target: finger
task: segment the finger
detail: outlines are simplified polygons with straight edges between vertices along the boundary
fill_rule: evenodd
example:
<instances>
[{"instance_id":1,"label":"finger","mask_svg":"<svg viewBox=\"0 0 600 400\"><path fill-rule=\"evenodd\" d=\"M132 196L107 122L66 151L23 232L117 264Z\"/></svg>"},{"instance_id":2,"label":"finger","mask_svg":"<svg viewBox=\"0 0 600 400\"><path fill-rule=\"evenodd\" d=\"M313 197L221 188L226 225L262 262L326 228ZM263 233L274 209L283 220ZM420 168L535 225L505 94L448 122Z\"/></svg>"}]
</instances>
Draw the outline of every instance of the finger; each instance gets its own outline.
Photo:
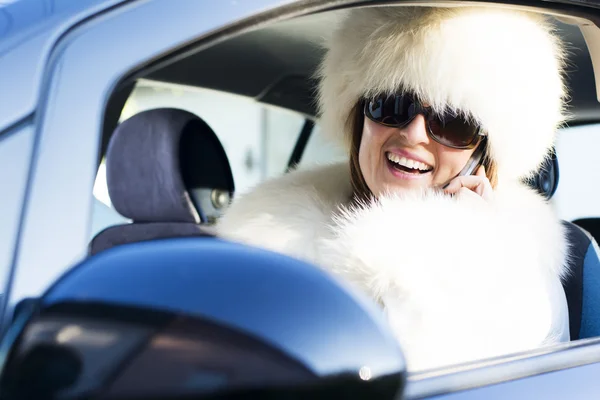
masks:
<instances>
[{"instance_id":1,"label":"finger","mask_svg":"<svg viewBox=\"0 0 600 400\"><path fill-rule=\"evenodd\" d=\"M473 175L469 176L461 176L457 177L451 181L449 185L445 189L446 194L456 194L461 188L465 188L471 190L483 197L487 190L491 190L491 186L487 178Z\"/></svg>"},{"instance_id":2,"label":"finger","mask_svg":"<svg viewBox=\"0 0 600 400\"><path fill-rule=\"evenodd\" d=\"M478 185L483 181L482 177L472 175L470 176L460 176L453 179L445 189L447 192L451 192L453 193L457 192L460 188L464 187L470 189L472 189Z\"/></svg>"},{"instance_id":3,"label":"finger","mask_svg":"<svg viewBox=\"0 0 600 400\"><path fill-rule=\"evenodd\" d=\"M481 202L485 203L492 199L488 196L479 194L478 192L469 189L465 187L461 187L457 193L453 197L461 201L474 202L473 204Z\"/></svg>"}]
</instances>

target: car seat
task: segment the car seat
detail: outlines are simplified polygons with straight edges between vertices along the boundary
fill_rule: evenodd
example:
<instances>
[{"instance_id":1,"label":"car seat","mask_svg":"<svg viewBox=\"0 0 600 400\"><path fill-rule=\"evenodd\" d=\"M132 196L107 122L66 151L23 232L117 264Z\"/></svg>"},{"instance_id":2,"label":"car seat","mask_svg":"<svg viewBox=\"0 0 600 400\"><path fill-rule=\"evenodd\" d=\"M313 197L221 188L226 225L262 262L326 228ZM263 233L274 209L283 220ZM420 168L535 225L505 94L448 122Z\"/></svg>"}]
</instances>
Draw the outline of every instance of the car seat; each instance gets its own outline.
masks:
<instances>
[{"instance_id":1,"label":"car seat","mask_svg":"<svg viewBox=\"0 0 600 400\"><path fill-rule=\"evenodd\" d=\"M121 123L116 129L109 142L106 158L107 187L112 204L117 211L133 222L109 227L98 233L91 241L89 250L91 255L118 245L135 242L171 237L212 235L211 226L227 206L234 192L234 180L226 153L214 131L198 116L183 110L167 108L161 108L141 112Z\"/></svg>"},{"instance_id":2,"label":"car seat","mask_svg":"<svg viewBox=\"0 0 600 400\"><path fill-rule=\"evenodd\" d=\"M588 232L589 228L597 228L592 222L579 220L571 222L563 221L565 229L565 235L569 240L569 256L568 260L569 274L565 277L563 284L568 304L570 332L571 340L600 336L600 313L596 312L600 309L600 266L596 246L592 235ZM553 152L542 167L537 175L528 181L530 185L547 199L551 199L558 185L559 175L558 161L555 153Z\"/></svg>"}]
</instances>

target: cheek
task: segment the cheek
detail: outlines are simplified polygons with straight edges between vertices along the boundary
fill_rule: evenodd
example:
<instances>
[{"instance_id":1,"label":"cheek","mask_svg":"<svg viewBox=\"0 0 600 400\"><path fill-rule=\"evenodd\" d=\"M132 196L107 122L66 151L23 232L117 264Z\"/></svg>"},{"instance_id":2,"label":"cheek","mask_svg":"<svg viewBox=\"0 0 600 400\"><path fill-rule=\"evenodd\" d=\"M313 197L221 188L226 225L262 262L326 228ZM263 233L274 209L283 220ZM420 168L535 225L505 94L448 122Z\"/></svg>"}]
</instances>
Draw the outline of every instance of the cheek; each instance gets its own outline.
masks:
<instances>
[{"instance_id":1,"label":"cheek","mask_svg":"<svg viewBox=\"0 0 600 400\"><path fill-rule=\"evenodd\" d=\"M389 130L382 126L374 123L370 120L366 119L363 125L363 129L360 147L359 150L359 161L361 169L364 175L368 175L373 168L373 164L378 162L380 157L382 146L390 135L386 132Z\"/></svg>"},{"instance_id":2,"label":"cheek","mask_svg":"<svg viewBox=\"0 0 600 400\"><path fill-rule=\"evenodd\" d=\"M363 136L360 144L358 157L359 159L359 163L362 174L366 177L370 174L370 167L372 160L371 147L370 138L365 135L363 130Z\"/></svg>"},{"instance_id":3,"label":"cheek","mask_svg":"<svg viewBox=\"0 0 600 400\"><path fill-rule=\"evenodd\" d=\"M444 175L444 178L457 175L464 167L473 153L474 150L460 150L448 148L440 144L437 150L438 158L438 173Z\"/></svg>"},{"instance_id":4,"label":"cheek","mask_svg":"<svg viewBox=\"0 0 600 400\"><path fill-rule=\"evenodd\" d=\"M390 132L392 132L394 128L389 128L376 123L370 120L365 118L363 125L363 139L367 138L374 141L383 141L390 136Z\"/></svg>"},{"instance_id":5,"label":"cheek","mask_svg":"<svg viewBox=\"0 0 600 400\"><path fill-rule=\"evenodd\" d=\"M366 119L363 125L363 129L361 143L361 151L367 151L373 154L375 154L380 151L382 147L386 140L390 137L390 133L391 129L372 122L372 121Z\"/></svg>"}]
</instances>

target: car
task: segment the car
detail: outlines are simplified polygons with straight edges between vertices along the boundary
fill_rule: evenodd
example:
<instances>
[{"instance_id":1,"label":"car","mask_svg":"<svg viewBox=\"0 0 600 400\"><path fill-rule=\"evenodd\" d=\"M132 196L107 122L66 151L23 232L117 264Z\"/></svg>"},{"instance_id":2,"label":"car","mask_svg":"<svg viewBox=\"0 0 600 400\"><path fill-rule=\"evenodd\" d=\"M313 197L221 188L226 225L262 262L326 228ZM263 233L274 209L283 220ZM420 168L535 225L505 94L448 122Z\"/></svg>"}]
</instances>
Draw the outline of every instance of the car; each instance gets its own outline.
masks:
<instances>
[{"instance_id":1,"label":"car","mask_svg":"<svg viewBox=\"0 0 600 400\"><path fill-rule=\"evenodd\" d=\"M358 396L413 399L594 398L600 396L600 338L587 338L524 353L407 375L401 352L372 304L339 281L297 260L224 242L212 237L211 228L231 200L264 179L305 164L343 157L320 136L314 98L314 71L323 51L319 42L330 33L338 14L351 7L410 3L405 1L300 0L179 0L87 0L69 1L19 0L0 5L0 200L0 279L4 287L2 312L3 354L0 397L61 395L65 398L109 392L106 387L119 388L114 396L139 397L203 394L225 387L257 390L275 383L280 396L303 395L302 382L322 384L331 397ZM595 155L600 117L600 25L600 8L593 2L581 0L529 1L493 1L533 9L555 16L560 33L572 46L568 80L573 115L560 137L552 164L531 184L554 202L561 217L584 228L592 236L600 240L600 212ZM167 379L161 365L182 368L185 341L151 340L148 326L155 327L178 316L184 320L174 331L198 330L211 333L194 343L210 343L212 358L202 359L246 377L232 384L217 372L190 375L188 383ZM317 284L331 302L315 315L315 304L297 304L293 293ZM121 370L124 352L150 348L159 341L169 350L165 353L144 353L147 358L127 374ZM147 201L148 190L185 192L185 205L170 203L168 212ZM244 291L276 270L273 265L286 265L291 273L278 276L273 292ZM64 346L76 337L86 338L86 346L103 342L106 353L89 351L83 356ZM272 321L294 324L292 309L310 321L299 339ZM160 132L174 130L179 135L188 128L203 133L181 147ZM337 329L354 326L362 320L365 336L349 336L341 346ZM162 179L152 185L123 167L130 162ZM334 380L346 366L353 371L355 380ZM190 165L178 159L185 151L198 151ZM201 270L190 268L190 260L205 260ZM382 384L362 393L362 383ZM338 321L332 316L341 309L345 316ZM246 265L251 275L241 273L240 265ZM592 279L585 290L597 290Z\"/></svg>"}]
</instances>

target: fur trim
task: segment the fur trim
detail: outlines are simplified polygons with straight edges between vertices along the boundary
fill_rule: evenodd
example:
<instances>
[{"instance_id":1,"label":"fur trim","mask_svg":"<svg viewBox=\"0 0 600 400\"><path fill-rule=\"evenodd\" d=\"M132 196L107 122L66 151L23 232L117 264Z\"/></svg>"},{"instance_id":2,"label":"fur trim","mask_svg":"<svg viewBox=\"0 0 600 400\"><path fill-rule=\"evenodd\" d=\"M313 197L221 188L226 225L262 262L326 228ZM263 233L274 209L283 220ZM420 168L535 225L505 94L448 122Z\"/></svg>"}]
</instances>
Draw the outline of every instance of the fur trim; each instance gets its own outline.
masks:
<instances>
[{"instance_id":1,"label":"fur trim","mask_svg":"<svg viewBox=\"0 0 600 400\"><path fill-rule=\"evenodd\" d=\"M236 200L217 226L217 233L223 237L276 251L307 260L340 277L384 306L390 324L402 345L410 370L420 370L521 351L558 341L568 333L568 319L564 312L566 304L559 278L564 275L566 249L563 228L548 206L540 197L524 186L506 185L497 189L495 200L491 205L469 191L453 198L431 191L385 196L371 204L352 206L348 204L351 189L347 164L340 164L303 171L296 171L261 185L256 190Z\"/></svg>"},{"instance_id":2,"label":"fur trim","mask_svg":"<svg viewBox=\"0 0 600 400\"><path fill-rule=\"evenodd\" d=\"M402 88L411 90L438 110L446 108L469 115L479 121L489 133L490 156L497 162L499 181L520 179L530 175L538 169L554 143L556 130L566 118L564 101L566 94L562 76L565 53L551 26L541 15L491 7L466 7L436 8L420 7L375 7L351 10L333 35L328 45L329 50L320 68L319 104L322 127L329 136L338 140L345 140L348 147L351 133L346 123L350 111L361 97L396 92Z\"/></svg>"},{"instance_id":3,"label":"fur trim","mask_svg":"<svg viewBox=\"0 0 600 400\"><path fill-rule=\"evenodd\" d=\"M328 235L332 215L343 204L347 203L351 197L352 189L349 179L342 178L349 176L349 168L344 164L335 164L329 166L291 172L276 179L263 182L259 186L236 199L217 224L217 233L230 239L284 253L313 263L318 261L316 244L318 239Z\"/></svg>"}]
</instances>

